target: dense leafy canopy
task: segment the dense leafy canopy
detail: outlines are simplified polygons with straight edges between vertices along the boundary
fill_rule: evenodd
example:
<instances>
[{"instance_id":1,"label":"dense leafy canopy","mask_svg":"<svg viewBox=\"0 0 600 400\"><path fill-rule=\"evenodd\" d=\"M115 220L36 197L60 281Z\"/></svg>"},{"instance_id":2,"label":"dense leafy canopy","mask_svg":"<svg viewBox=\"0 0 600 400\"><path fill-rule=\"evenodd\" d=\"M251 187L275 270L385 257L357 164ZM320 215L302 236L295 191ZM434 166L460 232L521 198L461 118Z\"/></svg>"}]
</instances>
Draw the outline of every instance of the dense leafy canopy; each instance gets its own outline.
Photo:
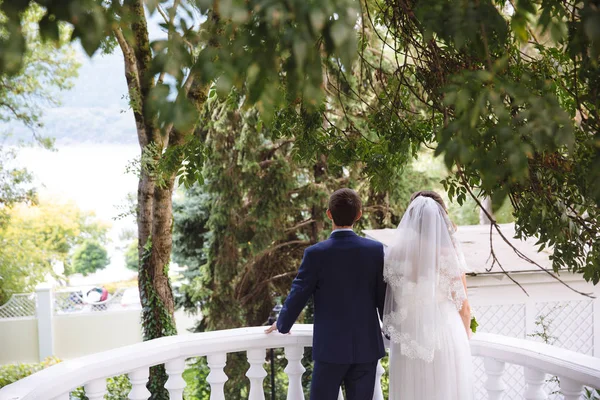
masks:
<instances>
[{"instance_id":1,"label":"dense leafy canopy","mask_svg":"<svg viewBox=\"0 0 600 400\"><path fill-rule=\"evenodd\" d=\"M343 165L359 161L366 163L364 172L376 182L404 163L423 145L433 146L455 173L446 180L448 191L462 201L470 193L492 197L497 206L508 196L515 209L518 235L537 235L542 245L555 247L554 268L572 268L594 282L600 281L598 207L600 203L599 98L600 11L594 1L472 1L459 6L447 0L406 1L402 0L335 1L274 3L259 1L224 1L168 2L159 0L148 3L148 12L163 12L168 38L153 43L150 74L173 77L154 87L150 102L162 130L175 124L180 130L198 122L197 113L184 96L178 96L191 75L214 86L223 97L234 86L245 94L242 105L255 105L268 123L279 113L301 108L318 111L332 123L324 125L317 121L301 136L297 150L304 156L332 154L331 162ZM65 21L74 24L73 37L83 37L85 48L92 52L102 45L102 34L117 14L125 23L136 2L91 2L83 19L70 1L48 4L41 31L47 37L53 37L54 22ZM203 143L188 140L189 145L174 149L166 164L175 169L185 159L184 178L198 179ZM10 2L1 3L7 18L4 24L9 35L18 35L21 13L31 1L22 1L18 8ZM25 50L25 41L16 40L10 56L15 61ZM327 115L331 102L343 104L341 115ZM372 118L359 125L354 119L367 113ZM2 69L10 72L14 62L4 62ZM207 15L205 23L199 24L198 11ZM84 29L80 22L91 21Z\"/></svg>"}]
</instances>

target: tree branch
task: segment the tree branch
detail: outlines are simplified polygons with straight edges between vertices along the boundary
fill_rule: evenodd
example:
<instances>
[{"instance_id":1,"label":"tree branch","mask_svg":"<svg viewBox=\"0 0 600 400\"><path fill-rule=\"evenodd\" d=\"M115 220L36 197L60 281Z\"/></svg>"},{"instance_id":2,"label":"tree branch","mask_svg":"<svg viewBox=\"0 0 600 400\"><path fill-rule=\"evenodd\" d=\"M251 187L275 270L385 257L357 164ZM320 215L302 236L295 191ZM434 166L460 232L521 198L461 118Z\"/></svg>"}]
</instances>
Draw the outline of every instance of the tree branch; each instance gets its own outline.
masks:
<instances>
[{"instance_id":1,"label":"tree branch","mask_svg":"<svg viewBox=\"0 0 600 400\"><path fill-rule=\"evenodd\" d=\"M514 246L506 237L501 230L496 220L486 209L481 203L478 197L473 192L465 177L461 167L457 163L458 173L465 188L471 197L491 222L490 225L490 234L491 256L494 260L494 263L497 263L508 278L515 283L528 295L524 288L502 267L493 249L492 240L492 228L494 228L503 240L515 253L520 258L534 265L557 281L565 286L572 291L586 297L595 298L592 294L579 291L575 289L561 279L554 273L539 264L527 256Z\"/></svg>"}]
</instances>

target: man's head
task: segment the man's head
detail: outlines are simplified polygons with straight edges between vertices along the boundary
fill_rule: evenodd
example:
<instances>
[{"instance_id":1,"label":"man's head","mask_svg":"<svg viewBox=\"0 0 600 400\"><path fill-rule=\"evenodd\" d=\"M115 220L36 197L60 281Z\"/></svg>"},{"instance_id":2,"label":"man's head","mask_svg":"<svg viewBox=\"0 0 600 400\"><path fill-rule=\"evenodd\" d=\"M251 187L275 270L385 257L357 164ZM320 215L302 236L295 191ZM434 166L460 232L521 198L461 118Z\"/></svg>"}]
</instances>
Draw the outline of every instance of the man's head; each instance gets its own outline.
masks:
<instances>
[{"instance_id":1,"label":"man's head","mask_svg":"<svg viewBox=\"0 0 600 400\"><path fill-rule=\"evenodd\" d=\"M362 203L360 198L354 190L345 188L336 191L330 196L327 214L330 219L333 220L334 225L338 227L345 227L352 226L362 215Z\"/></svg>"}]
</instances>

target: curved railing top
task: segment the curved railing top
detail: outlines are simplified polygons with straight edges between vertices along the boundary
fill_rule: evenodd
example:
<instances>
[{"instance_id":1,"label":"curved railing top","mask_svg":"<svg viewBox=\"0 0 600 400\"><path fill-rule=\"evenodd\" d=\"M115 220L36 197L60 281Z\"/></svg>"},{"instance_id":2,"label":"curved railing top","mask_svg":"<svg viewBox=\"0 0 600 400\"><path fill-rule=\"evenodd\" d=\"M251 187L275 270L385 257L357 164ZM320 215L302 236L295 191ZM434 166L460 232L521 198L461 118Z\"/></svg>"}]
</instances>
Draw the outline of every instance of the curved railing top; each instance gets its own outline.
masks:
<instances>
[{"instance_id":1,"label":"curved railing top","mask_svg":"<svg viewBox=\"0 0 600 400\"><path fill-rule=\"evenodd\" d=\"M260 348L277 348L289 346L312 346L312 325L295 325L292 333L288 335L277 334L267 335L264 332L265 327L253 327L165 337L86 356L60 363L23 379L0 390L0 400L22 400L46 398L51 399L68 390L72 390L88 381L96 379L124 374L137 369L164 363L172 359L200 356L219 353L228 353Z\"/></svg>"},{"instance_id":2,"label":"curved railing top","mask_svg":"<svg viewBox=\"0 0 600 400\"><path fill-rule=\"evenodd\" d=\"M544 343L492 334L484 333L478 333L471 341L471 348L473 356L491 358L511 364L515 364L538 370L553 375L568 378L594 388L600 388L600 358L598 358L549 345Z\"/></svg>"},{"instance_id":3,"label":"curved railing top","mask_svg":"<svg viewBox=\"0 0 600 400\"><path fill-rule=\"evenodd\" d=\"M45 398L50 399L92 380L124 374L138 369L167 362L176 359L222 353L230 353L252 349L277 348L292 346L301 346L308 347L312 345L312 325L295 325L291 333L287 335L279 334L265 335L263 326L166 337L111 350L63 362L32 375L0 390L0 400L24 400ZM539 370L550 374L572 379L590 387L600 387L600 359L540 343L490 334L478 333L471 341L473 355L490 358Z\"/></svg>"}]
</instances>

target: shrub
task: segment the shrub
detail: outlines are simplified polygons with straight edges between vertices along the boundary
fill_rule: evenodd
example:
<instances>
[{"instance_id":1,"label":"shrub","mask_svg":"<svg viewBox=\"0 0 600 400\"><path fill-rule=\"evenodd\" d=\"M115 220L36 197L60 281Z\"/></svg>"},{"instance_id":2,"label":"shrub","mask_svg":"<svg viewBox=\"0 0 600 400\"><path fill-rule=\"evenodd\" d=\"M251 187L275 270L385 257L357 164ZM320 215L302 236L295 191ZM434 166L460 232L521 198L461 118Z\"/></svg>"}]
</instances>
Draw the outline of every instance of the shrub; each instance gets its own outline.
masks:
<instances>
[{"instance_id":1,"label":"shrub","mask_svg":"<svg viewBox=\"0 0 600 400\"><path fill-rule=\"evenodd\" d=\"M60 362L59 358L53 357L49 357L40 363L26 363L6 365L0 366L0 388L1 388L15 382L28 376Z\"/></svg>"}]
</instances>

